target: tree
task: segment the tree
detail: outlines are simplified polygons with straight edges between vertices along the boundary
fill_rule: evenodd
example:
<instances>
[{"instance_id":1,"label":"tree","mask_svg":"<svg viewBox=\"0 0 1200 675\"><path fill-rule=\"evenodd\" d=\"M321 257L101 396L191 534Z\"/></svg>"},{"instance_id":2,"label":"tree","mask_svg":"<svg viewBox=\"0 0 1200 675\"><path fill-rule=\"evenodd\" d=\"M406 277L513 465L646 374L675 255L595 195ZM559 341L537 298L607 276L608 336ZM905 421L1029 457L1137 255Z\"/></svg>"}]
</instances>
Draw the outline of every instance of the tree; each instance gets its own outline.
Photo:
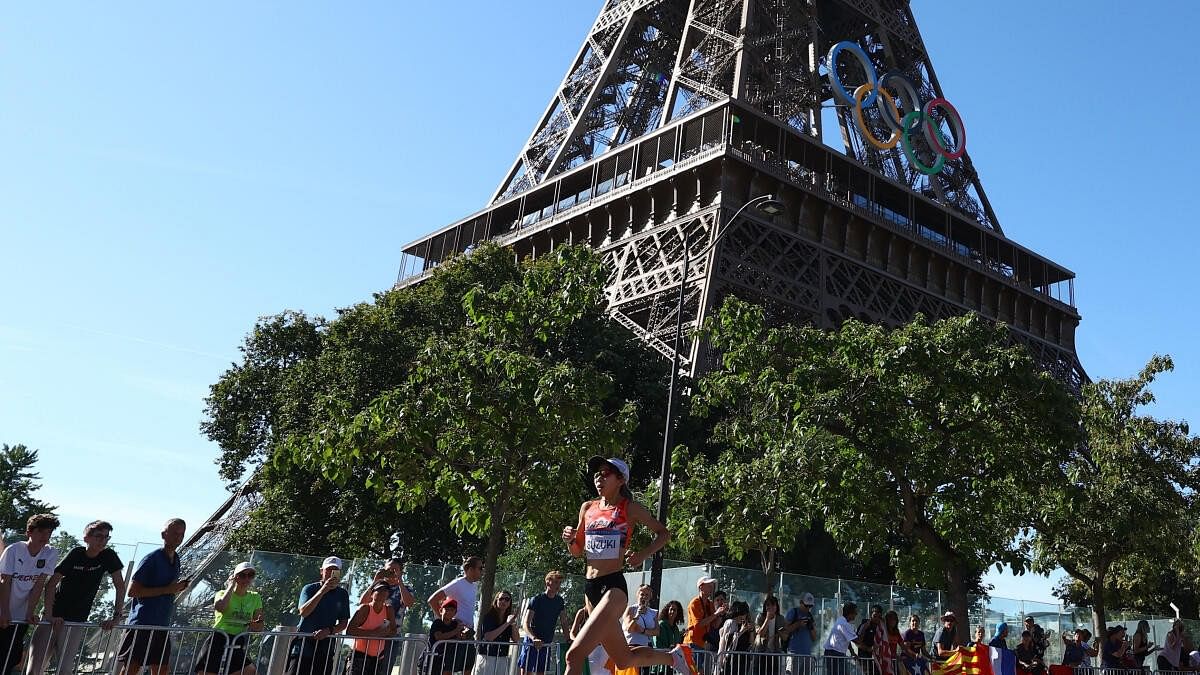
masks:
<instances>
[{"instance_id":1,"label":"tree","mask_svg":"<svg viewBox=\"0 0 1200 675\"><path fill-rule=\"evenodd\" d=\"M966 617L970 589L987 566L1006 564L1021 572L1029 563L1025 550L1014 544L1019 530L1033 519L1024 500L1012 497L1030 492L1044 466L1057 467L1077 437L1077 403L1063 386L1038 367L1022 347L1014 346L1006 329L973 315L927 323L921 317L895 330L851 320L835 331L790 326L768 328L761 308L731 298L709 325L711 343L723 354L721 366L701 382L701 392L713 405L726 406L746 451L754 438L800 438L817 430L829 440L815 445L816 452L797 458L814 489L820 513L834 538L851 552L887 549L893 532L905 541L904 555L896 560L902 582L926 584L934 574L947 590L950 608ZM966 622L959 622L960 639L966 639Z\"/></svg>"},{"instance_id":2,"label":"tree","mask_svg":"<svg viewBox=\"0 0 1200 675\"><path fill-rule=\"evenodd\" d=\"M414 358L407 380L360 408L342 401L324 399L328 423L316 433L292 438L297 457L338 484L360 480L390 498L401 513L421 507L435 497L446 501L454 528L485 538L485 572L481 586L481 600L490 602L497 562L507 534L519 532L528 537L556 539L564 523L573 522L580 495L579 470L588 454L623 455L637 424L637 406L617 386L622 373L657 360L605 314L604 284L607 273L597 253L583 247L567 247L537 259L514 263L500 287L475 286L460 297L466 319L458 330L431 335Z\"/></svg>"},{"instance_id":3,"label":"tree","mask_svg":"<svg viewBox=\"0 0 1200 675\"><path fill-rule=\"evenodd\" d=\"M39 500L34 495L41 487L39 474L33 470L38 460L38 450L30 450L23 444L9 445L4 443L0 448L0 528L4 537L24 535L28 517L41 513L54 513L55 507Z\"/></svg>"},{"instance_id":4,"label":"tree","mask_svg":"<svg viewBox=\"0 0 1200 675\"><path fill-rule=\"evenodd\" d=\"M809 451L809 445L824 441L816 433L808 433L780 441L780 445L749 444L758 452L727 450L714 463L701 456L691 458L687 471L689 478L674 491L671 529L675 537L671 547L695 554L713 545L722 545L736 559L740 560L750 553L758 553L766 585L763 592L770 592L779 567L780 554L793 547L812 522L813 507L811 486L801 478L805 462L801 458Z\"/></svg>"},{"instance_id":5,"label":"tree","mask_svg":"<svg viewBox=\"0 0 1200 675\"><path fill-rule=\"evenodd\" d=\"M1042 483L1038 501L1048 506L1035 520L1034 552L1037 569L1049 570L1059 566L1088 590L1097 634L1105 630L1108 599L1120 596L1115 581L1122 578L1129 587L1143 586L1158 568L1170 568L1178 560L1191 557L1196 516L1196 490L1200 488L1200 439L1190 435L1187 423L1153 418L1140 412L1156 400L1150 388L1157 376L1174 368L1170 357L1155 356L1136 377L1120 380L1105 379L1083 386L1081 412L1084 442L1077 445L1058 469L1055 479Z\"/></svg>"}]
</instances>

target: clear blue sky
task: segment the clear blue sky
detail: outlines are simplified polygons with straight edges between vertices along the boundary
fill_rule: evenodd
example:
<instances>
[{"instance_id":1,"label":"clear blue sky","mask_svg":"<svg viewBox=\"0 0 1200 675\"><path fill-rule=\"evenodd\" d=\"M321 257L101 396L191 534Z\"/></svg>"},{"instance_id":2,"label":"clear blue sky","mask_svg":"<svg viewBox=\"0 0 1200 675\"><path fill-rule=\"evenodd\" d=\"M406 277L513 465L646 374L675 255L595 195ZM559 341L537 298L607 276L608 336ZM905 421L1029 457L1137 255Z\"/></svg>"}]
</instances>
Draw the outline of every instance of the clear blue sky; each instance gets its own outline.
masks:
<instances>
[{"instance_id":1,"label":"clear blue sky","mask_svg":"<svg viewBox=\"0 0 1200 675\"><path fill-rule=\"evenodd\" d=\"M0 237L4 282L0 297L0 441L40 448L44 498L58 505L71 531L97 516L114 521L119 541L154 540L163 518L180 514L196 526L225 496L212 462L218 450L198 433L205 390L238 355L237 347L257 317L292 308L327 315L393 283L403 243L479 209L506 172L594 19L599 0L524 0L513 4L467 0L456 4L416 2L261 2L72 4L70 11L34 2L9 6L0 30ZM1156 352L1174 355L1178 370L1159 385L1159 415L1199 420L1195 386L1200 369L1197 333L1195 194L1197 136L1187 123L1200 102L1191 84L1197 3L1158 2L1151 13L1114 0L1087 3L1003 2L915 2L914 9L946 94L966 119L971 154L1008 236L1075 270L1082 322L1077 348L1092 377L1129 376ZM997 595L1048 599L1046 581L997 577Z\"/></svg>"}]
</instances>

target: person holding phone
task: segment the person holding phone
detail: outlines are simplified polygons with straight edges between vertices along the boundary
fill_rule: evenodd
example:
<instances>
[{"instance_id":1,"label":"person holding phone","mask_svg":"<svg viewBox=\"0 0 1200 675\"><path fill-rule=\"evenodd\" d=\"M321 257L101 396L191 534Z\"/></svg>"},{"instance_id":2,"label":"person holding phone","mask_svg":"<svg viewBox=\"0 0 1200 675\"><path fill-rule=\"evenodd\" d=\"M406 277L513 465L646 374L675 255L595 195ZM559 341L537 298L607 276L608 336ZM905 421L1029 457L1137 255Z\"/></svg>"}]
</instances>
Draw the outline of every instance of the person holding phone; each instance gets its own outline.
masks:
<instances>
[{"instance_id":1,"label":"person holding phone","mask_svg":"<svg viewBox=\"0 0 1200 675\"><path fill-rule=\"evenodd\" d=\"M342 560L334 555L324 559L321 570L321 579L303 587L299 596L298 609L301 619L296 630L305 636L293 641L289 651L286 669L287 675L327 675L333 671L336 646L330 636L338 634L345 630L350 618L350 599L347 590L340 586Z\"/></svg>"},{"instance_id":2,"label":"person holding phone","mask_svg":"<svg viewBox=\"0 0 1200 675\"><path fill-rule=\"evenodd\" d=\"M169 671L172 646L167 632L176 595L188 587L190 579L180 579L180 563L177 550L184 540L187 525L183 519L173 518L166 522L161 533L163 546L152 551L141 560L133 573L128 595L132 600L128 624L147 628L143 630L130 630L125 634L118 655L124 675L137 675L144 666L154 675L165 675Z\"/></svg>"},{"instance_id":3,"label":"person holding phone","mask_svg":"<svg viewBox=\"0 0 1200 675\"><path fill-rule=\"evenodd\" d=\"M812 654L817 635L812 610L816 600L812 594L807 592L802 596L800 606L790 609L785 616L785 625L780 632L782 638L786 638L788 656L786 672L792 675L808 675L812 669Z\"/></svg>"}]
</instances>

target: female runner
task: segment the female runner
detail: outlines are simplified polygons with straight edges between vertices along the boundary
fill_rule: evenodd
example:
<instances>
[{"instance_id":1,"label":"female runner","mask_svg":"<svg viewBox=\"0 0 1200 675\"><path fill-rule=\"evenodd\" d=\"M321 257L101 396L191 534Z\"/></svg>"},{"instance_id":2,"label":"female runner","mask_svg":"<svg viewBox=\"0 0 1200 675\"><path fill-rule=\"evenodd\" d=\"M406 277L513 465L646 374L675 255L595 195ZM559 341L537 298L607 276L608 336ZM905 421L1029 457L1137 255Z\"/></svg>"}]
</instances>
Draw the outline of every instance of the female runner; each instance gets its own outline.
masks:
<instances>
[{"instance_id":1,"label":"female runner","mask_svg":"<svg viewBox=\"0 0 1200 675\"><path fill-rule=\"evenodd\" d=\"M562 536L571 554L585 556L587 569L585 591L589 617L568 650L566 675L581 675L587 657L597 645L603 646L617 668L671 666L682 675L697 675L690 648L684 645L677 645L669 652L657 651L649 647L628 645L619 620L628 606L628 592L623 573L625 562L635 568L668 543L670 536L668 530L641 505L635 502L627 485L630 476L627 463L619 459L594 456L588 460L588 470L592 475L599 499L586 502L581 506L576 527L565 526ZM627 548L634 528L638 523L654 530L655 538L647 548L636 552Z\"/></svg>"}]
</instances>

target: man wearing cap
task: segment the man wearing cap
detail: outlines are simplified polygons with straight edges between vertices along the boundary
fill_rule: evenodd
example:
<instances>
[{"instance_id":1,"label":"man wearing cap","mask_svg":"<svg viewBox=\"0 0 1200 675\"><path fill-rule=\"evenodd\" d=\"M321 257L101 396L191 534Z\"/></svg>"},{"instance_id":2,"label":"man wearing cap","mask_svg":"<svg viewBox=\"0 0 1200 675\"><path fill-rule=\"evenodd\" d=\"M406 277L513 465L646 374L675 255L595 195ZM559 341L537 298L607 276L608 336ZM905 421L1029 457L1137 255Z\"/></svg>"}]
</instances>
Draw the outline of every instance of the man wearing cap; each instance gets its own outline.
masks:
<instances>
[{"instance_id":1,"label":"man wearing cap","mask_svg":"<svg viewBox=\"0 0 1200 675\"><path fill-rule=\"evenodd\" d=\"M336 650L334 641L327 638L346 630L350 616L350 600L348 592L339 585L343 563L339 557L331 556L324 559L321 569L321 580L304 586L299 596L298 609L301 619L297 628L298 632L306 635L293 641L289 653L286 672L290 675L326 675L332 672Z\"/></svg>"},{"instance_id":2,"label":"man wearing cap","mask_svg":"<svg viewBox=\"0 0 1200 675\"><path fill-rule=\"evenodd\" d=\"M169 626L175 595L187 589L190 580L180 578L180 565L177 549L182 544L186 531L186 523L182 519L174 518L167 521L161 533L163 547L153 550L141 560L133 573L127 596L132 598L130 615L128 621L130 625L152 627L146 630L133 630L126 632L117 658L125 666L124 675L137 675L144 665L155 675L165 675L169 670L172 644L164 627Z\"/></svg>"},{"instance_id":3,"label":"man wearing cap","mask_svg":"<svg viewBox=\"0 0 1200 675\"><path fill-rule=\"evenodd\" d=\"M956 618L953 612L947 611L941 616L942 626L936 631L933 642L935 661L946 661L960 646L957 636L956 623Z\"/></svg>"},{"instance_id":4,"label":"man wearing cap","mask_svg":"<svg viewBox=\"0 0 1200 675\"><path fill-rule=\"evenodd\" d=\"M463 574L437 590L429 597L428 602L435 616L440 615L445 600L452 599L456 602L456 619L473 634L475 627L475 611L477 600L477 590L476 585L483 575L483 560L477 556L471 556L463 560L462 566ZM465 675L470 675L476 654L472 646L463 646L457 650L462 656ZM471 639L470 635L465 639Z\"/></svg>"},{"instance_id":5,"label":"man wearing cap","mask_svg":"<svg viewBox=\"0 0 1200 675\"><path fill-rule=\"evenodd\" d=\"M710 628L724 617L724 610L718 612L712 600L712 596L716 589L717 579L704 575L697 580L698 595L689 602L687 610L688 621L685 639L695 650L703 650L705 646L705 635ZM695 651L694 656L697 670L705 672L704 663L708 655L702 651Z\"/></svg>"},{"instance_id":6,"label":"man wearing cap","mask_svg":"<svg viewBox=\"0 0 1200 675\"><path fill-rule=\"evenodd\" d=\"M817 636L812 610L815 600L811 593L804 593L801 599L801 605L789 610L785 617L786 624L780 633L787 638L787 650L789 654L787 670L791 675L807 675L811 670L812 648Z\"/></svg>"}]
</instances>

